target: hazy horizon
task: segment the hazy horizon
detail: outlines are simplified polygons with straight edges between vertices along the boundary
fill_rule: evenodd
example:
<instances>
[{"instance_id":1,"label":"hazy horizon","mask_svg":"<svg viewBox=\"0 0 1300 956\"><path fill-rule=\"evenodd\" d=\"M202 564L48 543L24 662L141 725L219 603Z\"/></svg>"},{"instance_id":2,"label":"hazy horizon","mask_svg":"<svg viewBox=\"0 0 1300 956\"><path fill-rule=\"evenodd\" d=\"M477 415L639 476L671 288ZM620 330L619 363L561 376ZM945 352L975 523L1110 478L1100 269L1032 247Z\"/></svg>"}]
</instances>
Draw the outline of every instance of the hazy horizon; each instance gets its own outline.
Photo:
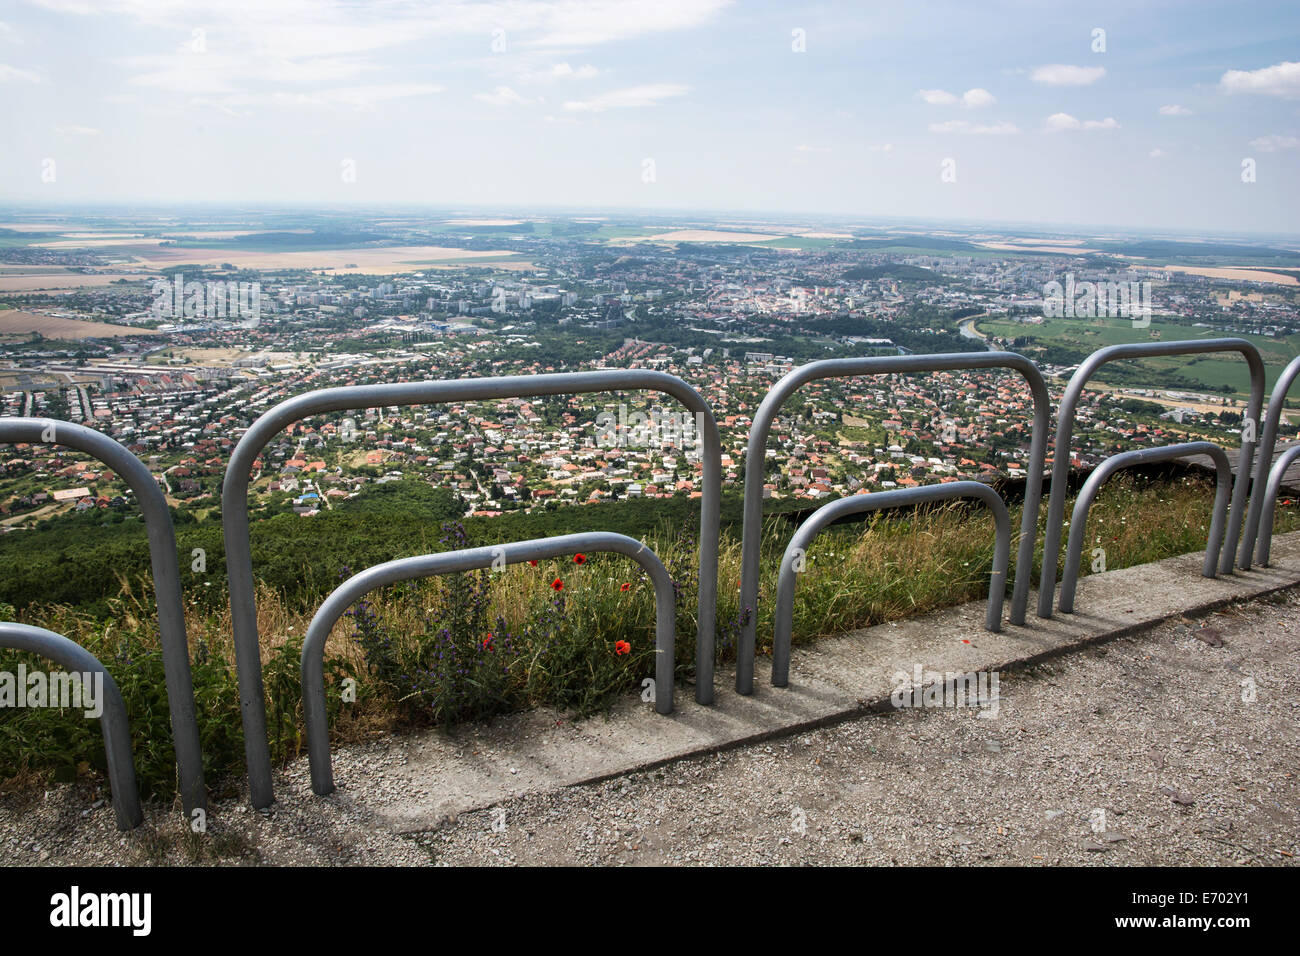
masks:
<instances>
[{"instance_id":1,"label":"hazy horizon","mask_svg":"<svg viewBox=\"0 0 1300 956\"><path fill-rule=\"evenodd\" d=\"M198 214L345 213L359 215L380 213L437 219L460 215L473 215L524 219L602 218L607 219L634 218L679 223L695 221L717 225L729 220L739 224L831 225L886 232L911 229L962 234L1001 233L1024 236L1115 237L1161 237L1191 242L1230 238L1300 244L1300 230L1280 231L1128 226L1112 223L993 220L872 215L867 213L748 209L581 206L532 204L524 205L458 205L427 203L402 203L330 202L184 201L161 203L144 200L94 200L47 203L0 200L0 214L78 220L95 218L100 214L154 215L160 220Z\"/></svg>"}]
</instances>

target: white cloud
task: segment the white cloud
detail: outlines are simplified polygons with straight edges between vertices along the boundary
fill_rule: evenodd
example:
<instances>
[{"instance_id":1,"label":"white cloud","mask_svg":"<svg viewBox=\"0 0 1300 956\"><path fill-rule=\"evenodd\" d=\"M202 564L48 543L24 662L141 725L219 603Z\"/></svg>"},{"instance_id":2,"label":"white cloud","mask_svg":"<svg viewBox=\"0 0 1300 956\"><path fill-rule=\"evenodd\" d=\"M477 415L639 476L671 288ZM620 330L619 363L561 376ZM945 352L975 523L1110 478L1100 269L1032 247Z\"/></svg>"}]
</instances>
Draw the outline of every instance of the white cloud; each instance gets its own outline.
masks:
<instances>
[{"instance_id":1,"label":"white cloud","mask_svg":"<svg viewBox=\"0 0 1300 956\"><path fill-rule=\"evenodd\" d=\"M972 88L960 96L941 89L924 89L917 92L918 96L931 105L954 105L959 103L966 108L980 108L989 106L996 102L995 98L988 90L981 88Z\"/></svg>"},{"instance_id":2,"label":"white cloud","mask_svg":"<svg viewBox=\"0 0 1300 956\"><path fill-rule=\"evenodd\" d=\"M1004 121L996 124L986 125L974 124L965 120L952 120L941 123L934 123L929 126L930 132L941 133L958 133L980 135L998 135L1019 133L1018 128L1013 124Z\"/></svg>"},{"instance_id":3,"label":"white cloud","mask_svg":"<svg viewBox=\"0 0 1300 956\"><path fill-rule=\"evenodd\" d=\"M97 128L79 125L54 126L55 132L67 135L93 136L101 134L101 130Z\"/></svg>"},{"instance_id":4,"label":"white cloud","mask_svg":"<svg viewBox=\"0 0 1300 956\"><path fill-rule=\"evenodd\" d=\"M941 89L927 90L918 90L917 95L926 102L932 105L951 105L956 103L959 99L953 94Z\"/></svg>"},{"instance_id":5,"label":"white cloud","mask_svg":"<svg viewBox=\"0 0 1300 956\"><path fill-rule=\"evenodd\" d=\"M163 54L147 55L120 59L115 62L129 70L138 71L127 80L132 85L195 95L238 92L252 85L312 85L335 84L355 78L375 68L363 60L349 56L327 56L298 59L259 56L245 51L220 52L210 49L201 55L186 49Z\"/></svg>"},{"instance_id":6,"label":"white cloud","mask_svg":"<svg viewBox=\"0 0 1300 956\"><path fill-rule=\"evenodd\" d=\"M1252 148L1266 152L1275 152L1281 150L1295 149L1300 148L1300 137L1270 134L1251 140L1249 144Z\"/></svg>"},{"instance_id":7,"label":"white cloud","mask_svg":"<svg viewBox=\"0 0 1300 956\"><path fill-rule=\"evenodd\" d=\"M1159 148L1154 148L1148 154L1150 158L1155 159L1164 157L1166 155L1165 151Z\"/></svg>"},{"instance_id":8,"label":"white cloud","mask_svg":"<svg viewBox=\"0 0 1300 956\"><path fill-rule=\"evenodd\" d=\"M821 147L802 144L796 146L795 150L799 152L824 153L832 152L830 147Z\"/></svg>"},{"instance_id":9,"label":"white cloud","mask_svg":"<svg viewBox=\"0 0 1300 956\"><path fill-rule=\"evenodd\" d=\"M507 86L497 86L492 93L481 93L475 94L475 99L499 107L503 107L515 105L528 105L536 101L526 98Z\"/></svg>"},{"instance_id":10,"label":"white cloud","mask_svg":"<svg viewBox=\"0 0 1300 956\"><path fill-rule=\"evenodd\" d=\"M220 100L208 97L193 97L189 102L190 106L197 107L208 107L230 116L239 117L253 116L253 111L246 108L240 108L242 105L252 103L256 98L250 95L241 95L224 98Z\"/></svg>"},{"instance_id":11,"label":"white cloud","mask_svg":"<svg viewBox=\"0 0 1300 956\"><path fill-rule=\"evenodd\" d=\"M1221 89L1229 93L1252 93L1287 97L1300 96L1300 62L1283 62L1271 66L1252 71L1230 70L1224 73L1220 82Z\"/></svg>"},{"instance_id":12,"label":"white cloud","mask_svg":"<svg viewBox=\"0 0 1300 956\"><path fill-rule=\"evenodd\" d=\"M886 144L874 145L867 146L867 152L892 152L893 148L894 148L892 143L884 143Z\"/></svg>"},{"instance_id":13,"label":"white cloud","mask_svg":"<svg viewBox=\"0 0 1300 956\"><path fill-rule=\"evenodd\" d=\"M1082 121L1069 114L1061 112L1048 116L1044 123L1047 130L1054 132L1073 130L1083 130L1087 131L1117 129L1121 126L1112 116L1102 120L1090 120Z\"/></svg>"},{"instance_id":14,"label":"white cloud","mask_svg":"<svg viewBox=\"0 0 1300 956\"><path fill-rule=\"evenodd\" d=\"M5 64L0 64L0 83L12 82L40 83L40 78L36 73L18 68Z\"/></svg>"},{"instance_id":15,"label":"white cloud","mask_svg":"<svg viewBox=\"0 0 1300 956\"><path fill-rule=\"evenodd\" d=\"M517 74L518 81L526 85L551 84L572 80L585 80L597 77L601 71L594 66L589 64L574 66L568 62L560 62L549 66L526 69Z\"/></svg>"},{"instance_id":16,"label":"white cloud","mask_svg":"<svg viewBox=\"0 0 1300 956\"><path fill-rule=\"evenodd\" d=\"M1107 75L1105 67L1084 67L1060 64L1054 64L1037 67L1031 72L1031 80L1046 85L1067 86L1090 85Z\"/></svg>"},{"instance_id":17,"label":"white cloud","mask_svg":"<svg viewBox=\"0 0 1300 956\"><path fill-rule=\"evenodd\" d=\"M595 77L598 73L597 68L589 64L576 68L576 69L566 62L562 62L553 66L550 72L553 77L571 77L583 79Z\"/></svg>"},{"instance_id":18,"label":"white cloud","mask_svg":"<svg viewBox=\"0 0 1300 956\"><path fill-rule=\"evenodd\" d=\"M277 102L298 96L349 103L353 98L339 91L390 68L397 56L419 44L451 41L468 52L473 65L513 69L510 79L496 74L487 86L508 82L517 90L529 68L519 61L566 59L594 46L707 26L734 0L461 0L390 0L372 5L348 0L84 0L32 0L47 9L105 24L111 18L130 20L145 29L177 37L176 47L170 52L117 60L131 70L131 86L156 90L159 96L203 97L226 108L241 102ZM598 70L570 59L546 75L550 80L592 78ZM205 30L206 50L191 49L193 30ZM35 79L34 75L0 73L0 79ZM506 42L504 56L491 47L498 37ZM383 97L379 87L365 101Z\"/></svg>"},{"instance_id":19,"label":"white cloud","mask_svg":"<svg viewBox=\"0 0 1300 956\"><path fill-rule=\"evenodd\" d=\"M493 30L504 30L508 50L526 47L582 47L703 26L732 4L733 0L590 0L581 3L550 0L447 0L424 3L405 2L365 5L343 0L168 0L37 0L43 7L68 14L129 16L150 28L173 28L187 37L195 26L204 26L212 36L222 31L237 34L239 47L253 47L259 55L291 58L380 51L425 39L479 37L487 54Z\"/></svg>"},{"instance_id":20,"label":"white cloud","mask_svg":"<svg viewBox=\"0 0 1300 956\"><path fill-rule=\"evenodd\" d=\"M678 84L645 84L604 93L586 100L564 102L564 109L573 112L600 112L610 109L653 106L662 100L682 95L691 90L689 86Z\"/></svg>"},{"instance_id":21,"label":"white cloud","mask_svg":"<svg viewBox=\"0 0 1300 956\"><path fill-rule=\"evenodd\" d=\"M985 89L981 88L973 88L965 92L962 97L963 105L969 108L980 108L992 105L996 101L993 95Z\"/></svg>"},{"instance_id":22,"label":"white cloud","mask_svg":"<svg viewBox=\"0 0 1300 956\"><path fill-rule=\"evenodd\" d=\"M1173 104L1161 106L1158 111L1161 115L1168 116L1176 116L1176 117L1193 115L1193 111L1180 105Z\"/></svg>"},{"instance_id":23,"label":"white cloud","mask_svg":"<svg viewBox=\"0 0 1300 956\"><path fill-rule=\"evenodd\" d=\"M307 92L239 93L215 97L196 97L190 101L193 105L210 106L231 115L248 115L250 109L262 107L291 108L311 107L329 109L348 107L361 111L372 110L381 102L397 99L441 93L445 91L445 87L429 84L379 84L337 88Z\"/></svg>"}]
</instances>

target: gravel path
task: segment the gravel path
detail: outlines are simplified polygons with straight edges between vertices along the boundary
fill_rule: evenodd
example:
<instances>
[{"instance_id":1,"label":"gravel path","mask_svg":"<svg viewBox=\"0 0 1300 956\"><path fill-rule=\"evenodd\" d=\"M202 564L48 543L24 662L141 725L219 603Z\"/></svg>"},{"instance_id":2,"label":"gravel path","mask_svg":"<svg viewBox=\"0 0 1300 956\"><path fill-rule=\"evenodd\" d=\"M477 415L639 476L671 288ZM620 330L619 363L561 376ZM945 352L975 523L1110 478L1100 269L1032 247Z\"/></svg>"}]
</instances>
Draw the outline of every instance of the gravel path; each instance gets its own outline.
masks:
<instances>
[{"instance_id":1,"label":"gravel path","mask_svg":"<svg viewBox=\"0 0 1300 956\"><path fill-rule=\"evenodd\" d=\"M206 836L185 834L177 815L150 808L146 825L129 837L114 831L111 810L84 784L0 797L0 863L110 863L425 864L1021 864L1293 865L1300 850L1300 590L1193 620L1184 619L1023 672L1002 674L997 716L983 719L975 709L904 709L589 785L519 798L459 817L430 832L404 836L388 832L369 810L397 792L385 774L402 758L382 743L341 750L335 762L363 767L373 784L364 798L313 798L301 760L279 776L274 812L261 814L230 800L215 806Z\"/></svg>"}]
</instances>

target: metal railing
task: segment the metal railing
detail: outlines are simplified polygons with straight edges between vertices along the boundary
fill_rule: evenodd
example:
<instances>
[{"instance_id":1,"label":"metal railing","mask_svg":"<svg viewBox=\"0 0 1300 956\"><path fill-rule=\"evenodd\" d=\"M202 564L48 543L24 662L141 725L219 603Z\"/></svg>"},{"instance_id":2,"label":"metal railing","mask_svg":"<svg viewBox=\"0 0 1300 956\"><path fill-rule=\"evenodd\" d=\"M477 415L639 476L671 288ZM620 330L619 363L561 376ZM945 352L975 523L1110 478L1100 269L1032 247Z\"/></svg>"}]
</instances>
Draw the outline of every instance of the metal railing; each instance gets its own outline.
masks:
<instances>
[{"instance_id":1,"label":"metal railing","mask_svg":"<svg viewBox=\"0 0 1300 956\"><path fill-rule=\"evenodd\" d=\"M82 425L59 420L17 417L0 418L0 442L61 445L89 454L118 474L134 492L146 525L158 617L159 634L182 801L187 818L207 806L200 739L196 715L181 590L178 554L172 518L163 492L144 464L123 446L102 433Z\"/></svg>"},{"instance_id":2,"label":"metal railing","mask_svg":"<svg viewBox=\"0 0 1300 956\"><path fill-rule=\"evenodd\" d=\"M1276 502L1285 473L1294 461L1300 457L1300 444L1289 446L1269 472L1265 493L1262 518L1263 522L1261 529L1256 556L1257 563L1264 567L1269 566L1274 515Z\"/></svg>"},{"instance_id":3,"label":"metal railing","mask_svg":"<svg viewBox=\"0 0 1300 956\"><path fill-rule=\"evenodd\" d=\"M762 527L762 496L767 438L778 410L788 397L806 382L826 378L885 374L1006 368L1020 373L1030 386L1034 407L1029 459L1010 620L1014 624L1024 624L1037 528L1051 402L1042 375L1034 363L1018 353L993 351L978 353L954 353L819 360L794 369L772 387L763 400L753 420L746 450L740 607L743 622L739 639L736 688L740 694L752 694L756 638L759 564Z\"/></svg>"},{"instance_id":4,"label":"metal railing","mask_svg":"<svg viewBox=\"0 0 1300 956\"><path fill-rule=\"evenodd\" d=\"M771 684L780 687L787 686L791 651L793 607L796 578L801 560L806 560L807 550L815 536L828 525L845 516L892 507L906 506L965 497L979 499L989 506L995 521L996 539L985 625L992 632L1000 631L1010 550L1010 521L1007 509L1000 495L989 486L975 481L956 481L942 484L857 495L832 502L818 509L795 532L783 556L778 581L774 626L773 658Z\"/></svg>"},{"instance_id":5,"label":"metal railing","mask_svg":"<svg viewBox=\"0 0 1300 956\"><path fill-rule=\"evenodd\" d=\"M1247 361L1251 377L1251 393L1245 418L1253 423L1251 430L1258 428L1264 390L1264 368L1259 353L1251 343L1241 338L1216 338L1197 342L1179 341L1116 345L1100 349L1085 359L1068 382L1060 403L1053 449L1054 456L1038 600L1038 616L1050 618L1056 589L1055 579L1063 526L1074 418L1084 386L1102 364L1123 359L1239 351ZM1238 536L1243 524L1243 514L1256 440L1245 441L1247 423L1243 420L1243 439L1228 521L1227 546L1222 555L1219 568L1222 573L1232 573Z\"/></svg>"},{"instance_id":6,"label":"metal railing","mask_svg":"<svg viewBox=\"0 0 1300 956\"><path fill-rule=\"evenodd\" d=\"M325 643L335 623L356 600L378 587L405 580L550 558L582 551L620 553L635 560L649 574L656 594L656 662L654 684L655 711L666 715L673 711L675 652L675 603L673 583L663 564L647 546L627 536L609 532L588 532L398 559L374 566L348 579L330 594L312 619L303 644L301 671L306 730L313 791L322 796L334 791L324 682L323 659Z\"/></svg>"},{"instance_id":7,"label":"metal railing","mask_svg":"<svg viewBox=\"0 0 1300 956\"><path fill-rule=\"evenodd\" d=\"M38 654L59 664L72 673L101 675L103 680L100 721L113 806L119 830L130 830L139 825L143 820L134 767L129 723L126 708L118 686L102 663L78 644L64 636L42 628L14 623L0 623L0 646Z\"/></svg>"},{"instance_id":8,"label":"metal railing","mask_svg":"<svg viewBox=\"0 0 1300 956\"><path fill-rule=\"evenodd\" d=\"M1261 430L1252 493L1243 544L1238 559L1241 569L1249 568L1251 551L1254 550L1256 562L1267 566L1271 542L1274 498L1282 476L1274 484L1271 464L1288 392L1300 373L1300 356L1296 356L1285 368L1275 383ZM1263 537L1261 537L1261 518L1266 508L1269 517L1263 524ZM1262 493L1266 483L1270 489L1266 495Z\"/></svg>"},{"instance_id":9,"label":"metal railing","mask_svg":"<svg viewBox=\"0 0 1300 956\"><path fill-rule=\"evenodd\" d=\"M700 704L712 704L721 487L721 445L713 412L695 389L677 377L661 372L623 369L584 372L368 385L323 389L296 396L267 411L254 422L235 447L226 472L222 498L222 515L242 717L252 805L261 809L271 804L271 767L257 625L247 498L252 466L259 452L276 433L302 418L323 413L379 407L615 391L652 390L670 394L703 419L703 487L701 499L696 698Z\"/></svg>"},{"instance_id":10,"label":"metal railing","mask_svg":"<svg viewBox=\"0 0 1300 956\"><path fill-rule=\"evenodd\" d=\"M1216 472L1216 492L1202 573L1203 577L1214 578L1221 549L1232 481L1231 466L1223 449L1211 442L1199 441L1120 453L1106 459L1089 476L1079 493L1072 512L1058 609L1063 613L1073 613L1083 542L1089 510L1104 483L1114 472L1126 467L1163 462L1199 455L1208 455L1214 461Z\"/></svg>"},{"instance_id":11,"label":"metal railing","mask_svg":"<svg viewBox=\"0 0 1300 956\"><path fill-rule=\"evenodd\" d=\"M673 396L701 418L703 478L701 495L696 701L713 703L722 447L712 410L696 390L675 376L643 369L602 371L369 385L318 390L284 401L257 418L237 444L227 466L221 499L241 709L252 803L261 809L273 801L249 529L248 498L253 463L271 438L293 422L322 413L378 407L652 389ZM1024 624L1040 506L1050 405L1042 375L1032 361L1014 352L869 357L813 362L793 370L772 387L755 413L746 453L740 606L746 617L740 634L736 689L742 694L752 693L766 443L777 414L788 397L810 380L868 375L1005 368L1021 373L1031 389L1034 412L1010 622ZM134 491L146 524L158 612L159 632L182 800L188 816L207 805L185 627L176 539L165 495L145 465L118 442L82 424L36 418L0 418L0 442L63 445L90 454L117 473ZM335 590L318 610L303 650L304 695L314 786L331 787L322 670L323 640L344 609L365 591L395 581L487 566L503 554L507 563L587 550L623 553L640 562L655 582L657 609L656 710L671 712L673 692L673 586L659 559L642 544L617 533L590 532L390 561L361 573ZM1244 534L1242 524L1254 445L1243 428L1242 459L1228 505L1226 455L1218 446L1199 442L1127 453L1105 460L1087 481L1077 501L1067 554L1060 610L1072 611L1087 511L1105 478L1122 466L1208 453L1219 475L1204 574L1231 573L1239 532L1243 567L1256 547L1260 563L1267 565L1276 493L1285 469L1300 456L1298 444L1269 469L1286 392L1300 372L1300 357L1285 370L1270 401ZM1010 529L1006 506L996 491L975 481L847 497L818 509L796 532L785 551L778 580L772 683L786 686L795 582L792 558L827 524L848 514L956 497L979 497L993 510L998 534L985 626L999 629L1010 553ZM1069 381L1058 414L1051 509L1048 516L1038 616L1051 617L1075 411L1088 379L1102 364L1119 359L1230 351L1245 355L1253 382L1245 419L1258 425L1263 401L1263 365L1255 348L1242 338L1111 346L1089 355ZM0 638L26 641L15 646L104 670L85 650L49 631L12 624L0 626ZM117 793L139 805L132 768L129 791L122 775L120 717L106 716L105 737L114 737L110 771L120 826L130 806L117 806ZM130 733L126 737L126 766L130 765Z\"/></svg>"}]
</instances>

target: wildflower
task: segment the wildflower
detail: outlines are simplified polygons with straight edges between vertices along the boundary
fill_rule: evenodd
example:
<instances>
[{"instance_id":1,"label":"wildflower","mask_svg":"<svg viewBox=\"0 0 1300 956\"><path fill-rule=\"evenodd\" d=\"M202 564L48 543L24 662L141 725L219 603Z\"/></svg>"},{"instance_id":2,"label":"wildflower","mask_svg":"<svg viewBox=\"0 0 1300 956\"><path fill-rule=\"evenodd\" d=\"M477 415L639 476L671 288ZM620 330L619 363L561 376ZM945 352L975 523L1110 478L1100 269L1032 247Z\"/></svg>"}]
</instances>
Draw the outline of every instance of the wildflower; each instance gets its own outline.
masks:
<instances>
[{"instance_id":1,"label":"wildflower","mask_svg":"<svg viewBox=\"0 0 1300 956\"><path fill-rule=\"evenodd\" d=\"M564 584L560 578L557 578L552 582L551 587L558 592L563 590Z\"/></svg>"},{"instance_id":2,"label":"wildflower","mask_svg":"<svg viewBox=\"0 0 1300 956\"><path fill-rule=\"evenodd\" d=\"M615 652L617 656L627 655L631 649L630 644L626 641L620 640L615 643Z\"/></svg>"},{"instance_id":3,"label":"wildflower","mask_svg":"<svg viewBox=\"0 0 1300 956\"><path fill-rule=\"evenodd\" d=\"M586 559L585 555L581 553L578 553L573 556L573 562L580 565L585 563Z\"/></svg>"},{"instance_id":4,"label":"wildflower","mask_svg":"<svg viewBox=\"0 0 1300 956\"><path fill-rule=\"evenodd\" d=\"M481 644L484 649L490 649L493 639L493 635L489 632L486 637Z\"/></svg>"},{"instance_id":5,"label":"wildflower","mask_svg":"<svg viewBox=\"0 0 1300 956\"><path fill-rule=\"evenodd\" d=\"M630 590L632 586L630 582L625 582L620 585L620 592L626 592Z\"/></svg>"},{"instance_id":6,"label":"wildflower","mask_svg":"<svg viewBox=\"0 0 1300 956\"><path fill-rule=\"evenodd\" d=\"M538 560L534 559L528 561L528 564L533 567L536 567L538 564Z\"/></svg>"}]
</instances>

